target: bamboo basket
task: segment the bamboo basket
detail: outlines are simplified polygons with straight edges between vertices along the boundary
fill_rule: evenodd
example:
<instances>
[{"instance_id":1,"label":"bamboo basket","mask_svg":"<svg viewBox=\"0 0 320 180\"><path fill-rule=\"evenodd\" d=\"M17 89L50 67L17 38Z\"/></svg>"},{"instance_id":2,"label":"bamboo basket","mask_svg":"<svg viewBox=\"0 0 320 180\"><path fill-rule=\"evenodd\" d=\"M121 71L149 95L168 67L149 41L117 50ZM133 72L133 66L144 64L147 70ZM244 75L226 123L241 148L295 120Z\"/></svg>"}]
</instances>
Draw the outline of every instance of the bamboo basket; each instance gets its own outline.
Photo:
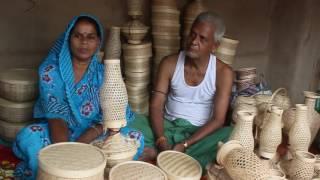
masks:
<instances>
[{"instance_id":1,"label":"bamboo basket","mask_svg":"<svg viewBox=\"0 0 320 180\"><path fill-rule=\"evenodd\" d=\"M121 29L122 34L127 38L129 44L141 44L142 41L146 35L148 31L149 27L148 27L143 24L138 20L133 20L131 21L130 21L123 27Z\"/></svg>"},{"instance_id":2,"label":"bamboo basket","mask_svg":"<svg viewBox=\"0 0 320 180\"><path fill-rule=\"evenodd\" d=\"M59 143L50 145L42 149L39 153L39 166L38 175L37 179L42 180L68 180L72 179L83 180L104 180L104 170L106 163L106 159L103 153L97 148L91 145L81 143L69 142L67 143Z\"/></svg>"},{"instance_id":3,"label":"bamboo basket","mask_svg":"<svg viewBox=\"0 0 320 180\"><path fill-rule=\"evenodd\" d=\"M290 165L289 173L290 179L291 180L297 180L312 179L312 178L314 174L314 165L316 160L314 155L306 151L297 151Z\"/></svg>"},{"instance_id":4,"label":"bamboo basket","mask_svg":"<svg viewBox=\"0 0 320 180\"><path fill-rule=\"evenodd\" d=\"M0 137L5 140L8 141L13 141L20 130L29 124L33 122L33 121L28 120L30 121L19 123L11 123L1 120L0 121Z\"/></svg>"},{"instance_id":5,"label":"bamboo basket","mask_svg":"<svg viewBox=\"0 0 320 180\"><path fill-rule=\"evenodd\" d=\"M241 80L244 79L256 78L257 77L256 68L254 67L251 67L247 68L241 68L237 70L236 69L236 73L237 79Z\"/></svg>"},{"instance_id":6,"label":"bamboo basket","mask_svg":"<svg viewBox=\"0 0 320 180\"><path fill-rule=\"evenodd\" d=\"M105 59L120 59L121 55L121 48L120 31L120 27L116 27L114 26L110 28L110 33L107 40L105 44Z\"/></svg>"},{"instance_id":7,"label":"bamboo basket","mask_svg":"<svg viewBox=\"0 0 320 180\"><path fill-rule=\"evenodd\" d=\"M320 154L316 155L315 154L316 159L314 167L314 177L316 177L320 178Z\"/></svg>"},{"instance_id":8,"label":"bamboo basket","mask_svg":"<svg viewBox=\"0 0 320 180\"><path fill-rule=\"evenodd\" d=\"M174 21L168 20L156 20L152 21L152 34L156 34L166 36L179 36L180 30L180 24Z\"/></svg>"},{"instance_id":9,"label":"bamboo basket","mask_svg":"<svg viewBox=\"0 0 320 180\"><path fill-rule=\"evenodd\" d=\"M254 97L250 96L245 96L239 95L241 96L237 96L237 97L234 104L234 107L235 109L238 105L243 104L254 105L254 106L256 105L256 101L255 101Z\"/></svg>"},{"instance_id":10,"label":"bamboo basket","mask_svg":"<svg viewBox=\"0 0 320 180\"><path fill-rule=\"evenodd\" d=\"M119 164L112 168L109 174L109 180L166 180L168 179L165 173L159 168L149 163L138 161L128 161Z\"/></svg>"},{"instance_id":11,"label":"bamboo basket","mask_svg":"<svg viewBox=\"0 0 320 180\"><path fill-rule=\"evenodd\" d=\"M239 42L238 40L232 39L225 37L223 37L218 48L214 53L217 57L220 60L226 64L231 65L232 65L235 59L235 57L237 49ZM237 78L241 80L244 79L249 79L247 78L241 78L243 79Z\"/></svg>"},{"instance_id":12,"label":"bamboo basket","mask_svg":"<svg viewBox=\"0 0 320 180\"><path fill-rule=\"evenodd\" d=\"M256 101L256 105L258 105L262 103L267 103L271 101L269 100L273 97L270 95L262 94L258 94L253 96L254 97Z\"/></svg>"},{"instance_id":13,"label":"bamboo basket","mask_svg":"<svg viewBox=\"0 0 320 180\"><path fill-rule=\"evenodd\" d=\"M207 172L207 179L210 180L232 180L230 176L228 174L223 167L217 164L209 164L206 166Z\"/></svg>"},{"instance_id":14,"label":"bamboo basket","mask_svg":"<svg viewBox=\"0 0 320 180\"><path fill-rule=\"evenodd\" d=\"M313 92L308 91L304 91L305 101L305 103L308 107L308 117L311 134L311 142L313 142L319 130L320 126L320 115L315 109L316 100L319 99L320 99L320 94Z\"/></svg>"},{"instance_id":15,"label":"bamboo basket","mask_svg":"<svg viewBox=\"0 0 320 180\"><path fill-rule=\"evenodd\" d=\"M4 71L0 73L0 95L1 97L11 101L18 102L33 101L31 100L37 99L36 98L38 94L38 75L36 70L32 69L17 68L15 69L11 69Z\"/></svg>"},{"instance_id":16,"label":"bamboo basket","mask_svg":"<svg viewBox=\"0 0 320 180\"><path fill-rule=\"evenodd\" d=\"M176 0L152 0L152 6L158 6L167 7L171 9L177 9L177 4Z\"/></svg>"},{"instance_id":17,"label":"bamboo basket","mask_svg":"<svg viewBox=\"0 0 320 180\"><path fill-rule=\"evenodd\" d=\"M16 103L0 98L0 119L4 120L8 122L15 123L25 122L33 118L33 108L34 102L30 102Z\"/></svg>"},{"instance_id":18,"label":"bamboo basket","mask_svg":"<svg viewBox=\"0 0 320 180\"><path fill-rule=\"evenodd\" d=\"M180 47L180 37L178 36L165 36L157 33L153 33L153 44L156 46L164 46L176 48L176 47Z\"/></svg>"},{"instance_id":19,"label":"bamboo basket","mask_svg":"<svg viewBox=\"0 0 320 180\"><path fill-rule=\"evenodd\" d=\"M135 96L144 95L149 93L149 87L147 86L133 86L130 84L126 84L126 86L129 98L131 96Z\"/></svg>"},{"instance_id":20,"label":"bamboo basket","mask_svg":"<svg viewBox=\"0 0 320 180\"><path fill-rule=\"evenodd\" d=\"M137 58L148 58L152 57L152 52L151 43L141 43L143 44L136 45L126 44L122 44L123 54L123 55L125 59L130 58L128 59Z\"/></svg>"},{"instance_id":21,"label":"bamboo basket","mask_svg":"<svg viewBox=\"0 0 320 180\"><path fill-rule=\"evenodd\" d=\"M256 79L254 78L250 79L238 80L235 81L237 87L237 91L242 91L250 87L251 86L255 85L256 83Z\"/></svg>"},{"instance_id":22,"label":"bamboo basket","mask_svg":"<svg viewBox=\"0 0 320 180\"><path fill-rule=\"evenodd\" d=\"M148 71L150 71L151 64L151 60L149 58L145 58L143 59L137 59L134 61L126 60L125 58L124 63L124 64L126 71L133 72L139 73L138 72L142 73Z\"/></svg>"},{"instance_id":23,"label":"bamboo basket","mask_svg":"<svg viewBox=\"0 0 320 180\"><path fill-rule=\"evenodd\" d=\"M283 126L284 124L283 130L285 134L288 134L291 128L295 121L295 117L296 109L297 108L294 107L290 108L284 111L282 118Z\"/></svg>"},{"instance_id":24,"label":"bamboo basket","mask_svg":"<svg viewBox=\"0 0 320 180\"><path fill-rule=\"evenodd\" d=\"M141 73L136 73L125 71L126 79L126 83L132 84L136 84L136 86L141 86L142 84L144 85L148 85L150 81L150 71L148 71Z\"/></svg>"},{"instance_id":25,"label":"bamboo basket","mask_svg":"<svg viewBox=\"0 0 320 180\"><path fill-rule=\"evenodd\" d=\"M135 17L138 16L142 16L143 14L143 5L144 1L142 0L127 0L128 11L128 15L131 16Z\"/></svg>"},{"instance_id":26,"label":"bamboo basket","mask_svg":"<svg viewBox=\"0 0 320 180\"><path fill-rule=\"evenodd\" d=\"M189 155L180 152L174 151L163 151L158 155L157 160L157 164L167 175L169 180L199 180L201 177L202 173L202 169L199 163Z\"/></svg>"},{"instance_id":27,"label":"bamboo basket","mask_svg":"<svg viewBox=\"0 0 320 180\"><path fill-rule=\"evenodd\" d=\"M165 20L169 20L177 22L175 23L179 22L180 14L179 10L175 9L171 9L165 6L152 6L152 21Z\"/></svg>"}]
</instances>

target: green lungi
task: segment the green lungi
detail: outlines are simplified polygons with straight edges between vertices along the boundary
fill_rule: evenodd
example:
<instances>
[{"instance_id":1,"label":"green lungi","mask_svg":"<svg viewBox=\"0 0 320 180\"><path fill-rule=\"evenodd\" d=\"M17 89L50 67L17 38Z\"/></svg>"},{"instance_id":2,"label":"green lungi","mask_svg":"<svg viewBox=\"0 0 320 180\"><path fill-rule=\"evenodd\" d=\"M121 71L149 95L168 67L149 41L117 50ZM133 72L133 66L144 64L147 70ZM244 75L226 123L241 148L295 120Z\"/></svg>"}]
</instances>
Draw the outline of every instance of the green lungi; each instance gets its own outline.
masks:
<instances>
[{"instance_id":1,"label":"green lungi","mask_svg":"<svg viewBox=\"0 0 320 180\"><path fill-rule=\"evenodd\" d=\"M208 163L213 162L216 158L218 147L218 141L226 142L227 141L232 130L232 127L224 127L219 129L210 135L209 135L198 142L192 145L186 149L186 153L196 159L202 166L203 170ZM164 120L164 133L167 138L169 144L174 145L182 142L187 139L201 127L192 125L191 123L183 119L177 119L173 121ZM144 136L145 142L145 147L155 147L155 137L151 128L151 125L147 117L142 115L136 115L136 119L132 123L127 126L134 128L142 132Z\"/></svg>"}]
</instances>

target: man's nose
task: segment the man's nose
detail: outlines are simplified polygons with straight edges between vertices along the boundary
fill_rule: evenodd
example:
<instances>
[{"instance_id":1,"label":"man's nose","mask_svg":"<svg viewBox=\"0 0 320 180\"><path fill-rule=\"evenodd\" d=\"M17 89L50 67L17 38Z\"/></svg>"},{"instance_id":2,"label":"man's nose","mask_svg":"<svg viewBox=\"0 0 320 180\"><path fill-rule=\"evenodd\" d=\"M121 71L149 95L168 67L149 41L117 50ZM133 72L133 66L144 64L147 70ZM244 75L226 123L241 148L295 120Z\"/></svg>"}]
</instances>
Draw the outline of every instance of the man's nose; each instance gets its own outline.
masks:
<instances>
[{"instance_id":1,"label":"man's nose","mask_svg":"<svg viewBox=\"0 0 320 180\"><path fill-rule=\"evenodd\" d=\"M199 39L197 35L196 35L192 37L191 42L193 44L197 44Z\"/></svg>"}]
</instances>

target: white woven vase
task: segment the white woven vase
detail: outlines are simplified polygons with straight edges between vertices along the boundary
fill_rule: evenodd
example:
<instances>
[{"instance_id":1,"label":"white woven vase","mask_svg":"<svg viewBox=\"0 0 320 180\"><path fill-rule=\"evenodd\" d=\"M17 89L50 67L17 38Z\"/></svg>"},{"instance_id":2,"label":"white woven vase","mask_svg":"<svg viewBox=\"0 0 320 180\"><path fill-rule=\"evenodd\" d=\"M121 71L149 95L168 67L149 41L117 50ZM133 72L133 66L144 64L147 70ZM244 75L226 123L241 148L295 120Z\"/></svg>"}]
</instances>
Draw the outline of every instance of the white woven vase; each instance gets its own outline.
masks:
<instances>
[{"instance_id":1,"label":"white woven vase","mask_svg":"<svg viewBox=\"0 0 320 180\"><path fill-rule=\"evenodd\" d=\"M313 92L304 91L305 101L305 103L308 107L308 119L310 124L311 136L311 141L312 143L317 134L320 127L320 115L315 109L316 98L317 99L319 99L320 98L320 94Z\"/></svg>"},{"instance_id":2,"label":"white woven vase","mask_svg":"<svg viewBox=\"0 0 320 180\"><path fill-rule=\"evenodd\" d=\"M302 104L296 104L296 111L295 122L291 128L289 132L289 141L290 147L289 147L292 153L294 154L294 152L298 150L301 151L308 151L308 148L310 143L311 135L307 117L308 117L308 108L306 105Z\"/></svg>"},{"instance_id":3,"label":"white woven vase","mask_svg":"<svg viewBox=\"0 0 320 180\"><path fill-rule=\"evenodd\" d=\"M260 139L259 152L260 156L271 159L272 158L273 158L276 153L277 148L280 143L281 143L282 139L282 132L281 123L283 110L280 108L276 106L272 106L271 109L271 115L262 128L260 135Z\"/></svg>"},{"instance_id":4,"label":"white woven vase","mask_svg":"<svg viewBox=\"0 0 320 180\"><path fill-rule=\"evenodd\" d=\"M237 114L237 122L229 138L229 140L235 140L239 141L242 146L252 151L253 151L254 147L253 127L253 122L254 116L255 115L250 112L244 111L238 111Z\"/></svg>"},{"instance_id":5,"label":"white woven vase","mask_svg":"<svg viewBox=\"0 0 320 180\"><path fill-rule=\"evenodd\" d=\"M126 107L128 103L128 97L126 88L121 75L120 59L115 59L111 60L104 60L105 67L104 78L104 82L100 90L100 102L103 114L104 125L104 129L111 128L118 129L126 125Z\"/></svg>"},{"instance_id":6,"label":"white woven vase","mask_svg":"<svg viewBox=\"0 0 320 180\"><path fill-rule=\"evenodd\" d=\"M253 151L250 151L242 146L239 141L232 140L234 141L229 141L220 147L217 154L217 162L224 167L230 176L231 178L239 180L261 180L267 177L269 172L268 168L263 165L260 160L257 156Z\"/></svg>"},{"instance_id":7,"label":"white woven vase","mask_svg":"<svg viewBox=\"0 0 320 180\"><path fill-rule=\"evenodd\" d=\"M315 156L307 151L297 151L295 155L293 160L291 162L289 172L290 180L307 180L312 178L314 174L314 167L316 159Z\"/></svg>"}]
</instances>

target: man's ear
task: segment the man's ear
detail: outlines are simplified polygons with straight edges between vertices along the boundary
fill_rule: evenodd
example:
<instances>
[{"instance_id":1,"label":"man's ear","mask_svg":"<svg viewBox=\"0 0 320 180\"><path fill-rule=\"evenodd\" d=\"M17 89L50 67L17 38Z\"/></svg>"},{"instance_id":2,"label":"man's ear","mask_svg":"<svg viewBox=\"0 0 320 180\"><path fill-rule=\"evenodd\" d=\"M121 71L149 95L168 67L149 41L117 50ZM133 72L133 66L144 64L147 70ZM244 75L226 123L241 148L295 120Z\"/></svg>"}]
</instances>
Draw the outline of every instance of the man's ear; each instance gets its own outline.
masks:
<instances>
[{"instance_id":1,"label":"man's ear","mask_svg":"<svg viewBox=\"0 0 320 180\"><path fill-rule=\"evenodd\" d=\"M220 44L220 42L214 42L212 46L211 51L213 53L217 50Z\"/></svg>"}]
</instances>

